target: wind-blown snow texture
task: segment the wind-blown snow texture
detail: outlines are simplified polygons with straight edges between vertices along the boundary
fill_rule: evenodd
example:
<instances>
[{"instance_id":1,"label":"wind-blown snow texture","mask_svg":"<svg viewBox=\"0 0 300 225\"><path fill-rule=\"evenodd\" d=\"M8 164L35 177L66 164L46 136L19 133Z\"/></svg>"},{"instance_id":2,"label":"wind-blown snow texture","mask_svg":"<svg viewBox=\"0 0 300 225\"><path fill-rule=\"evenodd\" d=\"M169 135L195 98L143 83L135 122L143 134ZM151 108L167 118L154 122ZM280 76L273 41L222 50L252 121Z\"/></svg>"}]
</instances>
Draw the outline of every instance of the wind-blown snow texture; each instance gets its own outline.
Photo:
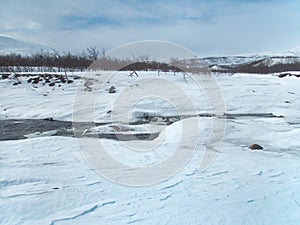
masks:
<instances>
[{"instance_id":1,"label":"wind-blown snow texture","mask_svg":"<svg viewBox=\"0 0 300 225\"><path fill-rule=\"evenodd\" d=\"M185 168L176 175L168 180L153 186L136 188L128 187L113 183L103 178L90 169L81 155L77 145L76 139L63 137L43 137L24 140L0 142L0 224L211 224L300 224L300 166L299 162L300 156L300 114L299 79L292 77L280 78L272 76L244 75L236 75L232 76L218 75L217 79L223 94L227 112L234 113L264 113L268 112L285 116L281 118L246 118L228 119L224 142L216 160L204 172L198 169L206 146L200 145L194 156ZM1 80L0 118L38 118L53 117L57 119L71 119L72 107L77 82L61 87L42 87L34 88L25 82L17 86L12 86L8 80ZM198 100L197 110L206 112L205 101L197 88L189 80L186 84L181 77L166 74L170 79L187 88L189 94ZM96 109L97 114L96 119L100 121L108 121L107 110L111 110L114 95L106 94ZM112 82L118 91L125 84L134 86L135 82L151 73L143 73L137 78L124 77L123 82L116 80ZM168 127L170 144L176 140L177 122ZM264 146L264 151L249 151L246 146L256 142ZM149 110L151 102L138 105L138 111ZM105 140L106 145L117 147L119 142L112 140ZM157 113L172 113L165 104ZM204 123L203 132L209 118L198 118Z\"/></svg>"}]
</instances>

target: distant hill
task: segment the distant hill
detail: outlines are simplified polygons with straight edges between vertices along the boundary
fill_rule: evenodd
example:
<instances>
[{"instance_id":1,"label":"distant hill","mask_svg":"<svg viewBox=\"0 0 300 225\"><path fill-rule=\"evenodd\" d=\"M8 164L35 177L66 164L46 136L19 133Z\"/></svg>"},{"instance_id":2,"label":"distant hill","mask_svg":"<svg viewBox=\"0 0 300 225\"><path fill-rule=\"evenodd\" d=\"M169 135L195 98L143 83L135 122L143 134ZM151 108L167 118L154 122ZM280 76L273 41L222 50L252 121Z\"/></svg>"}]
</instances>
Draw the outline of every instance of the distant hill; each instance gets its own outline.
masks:
<instances>
[{"instance_id":1,"label":"distant hill","mask_svg":"<svg viewBox=\"0 0 300 225\"><path fill-rule=\"evenodd\" d=\"M0 36L0 55L10 54L12 53L24 55L30 55L34 53L40 52L42 50L51 51L53 50L49 47L34 43L16 39L9 37L1 35Z\"/></svg>"},{"instance_id":2,"label":"distant hill","mask_svg":"<svg viewBox=\"0 0 300 225\"><path fill-rule=\"evenodd\" d=\"M271 73L289 71L300 71L300 49L298 48L291 51L287 51L278 53L267 53L247 55L233 56L222 56L202 58L210 68L214 72L221 72L238 73L236 72L245 73Z\"/></svg>"},{"instance_id":3,"label":"distant hill","mask_svg":"<svg viewBox=\"0 0 300 225\"><path fill-rule=\"evenodd\" d=\"M173 62L169 65L164 63L151 61L132 61L104 57L97 61L97 66L101 66L103 70L113 70L123 68L122 70L152 70L171 71L183 71L195 73L208 66L212 72L231 73L258 73L262 74L271 73L278 73L290 71L300 71L300 48L296 48L288 51L275 53L263 53L232 56L221 56L180 60L175 57ZM84 56L76 54L60 54L60 57L41 53L41 59L37 59L36 53L40 54L42 50L51 52L54 50L46 46L1 35L0 36L0 71L10 71L17 70L16 65L19 71L24 71L31 70L30 67L48 68L52 71L54 67L59 69L64 68L79 70L84 70L92 63L93 59L88 55ZM12 53L21 54L23 57L8 55ZM28 58L27 56L33 56Z\"/></svg>"}]
</instances>

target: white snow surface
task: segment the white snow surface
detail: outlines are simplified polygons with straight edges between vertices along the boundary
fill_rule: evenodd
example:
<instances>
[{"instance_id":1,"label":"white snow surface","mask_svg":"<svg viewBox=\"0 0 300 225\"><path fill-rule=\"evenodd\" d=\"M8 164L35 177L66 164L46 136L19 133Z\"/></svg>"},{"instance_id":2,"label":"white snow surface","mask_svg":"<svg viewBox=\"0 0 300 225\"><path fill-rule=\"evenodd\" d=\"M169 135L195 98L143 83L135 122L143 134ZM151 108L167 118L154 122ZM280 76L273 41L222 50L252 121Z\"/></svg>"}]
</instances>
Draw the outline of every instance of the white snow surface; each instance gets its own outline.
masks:
<instances>
[{"instance_id":1,"label":"white snow surface","mask_svg":"<svg viewBox=\"0 0 300 225\"><path fill-rule=\"evenodd\" d=\"M150 224L300 224L300 138L300 98L299 91L300 79L295 77L280 78L269 75L236 74L232 76L219 74L215 76L222 92L227 113L271 113L284 116L280 118L245 117L227 120L223 143L214 161L204 170L200 170L200 164L207 149L205 144L209 135L211 118L198 118L202 138L189 162L178 173L164 181L147 187L131 187L112 182L104 178L91 169L82 156L76 139L68 137L48 137L38 136L24 140L0 142L0 224ZM22 79L22 84L15 86L8 80L0 80L1 95L0 100L0 119L17 118L52 118L62 120L72 120L73 100L81 80L76 80L72 84L50 87L39 84L35 88ZM179 140L181 122L176 122L164 129L164 143L160 146L162 154L154 154L148 157L136 157L130 163L130 156L122 154L120 143L115 140L103 140L104 145L108 147L115 157L122 158L124 163L150 164L154 161L163 160L171 154L174 147ZM126 72L122 72L123 76L113 78L106 85L108 89L113 84L118 92L110 95L104 90L95 107L95 121L111 121L108 110L113 110L114 99L123 88L135 88L138 81L144 77L157 76L155 72L140 72L138 77L128 77ZM196 85L189 78L186 84L180 75L161 74L181 86L194 101L197 112L210 112L206 99ZM135 112L150 112L162 115L170 115L174 113L174 109L168 102L149 98L136 105ZM250 151L247 146L254 143L261 144L265 148L260 151ZM98 128L110 132L109 127ZM190 109L185 110L187 114L194 112Z\"/></svg>"}]
</instances>

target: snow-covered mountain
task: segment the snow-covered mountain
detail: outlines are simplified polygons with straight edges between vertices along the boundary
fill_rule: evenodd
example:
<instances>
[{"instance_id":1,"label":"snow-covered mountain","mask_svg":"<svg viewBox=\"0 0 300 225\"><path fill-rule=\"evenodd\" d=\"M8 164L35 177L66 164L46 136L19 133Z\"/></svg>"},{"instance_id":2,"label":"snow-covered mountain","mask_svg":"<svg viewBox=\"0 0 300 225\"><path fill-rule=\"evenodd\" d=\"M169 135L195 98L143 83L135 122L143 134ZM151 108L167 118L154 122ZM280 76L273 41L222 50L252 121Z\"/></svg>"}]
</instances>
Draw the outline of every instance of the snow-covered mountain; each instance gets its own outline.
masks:
<instances>
[{"instance_id":1,"label":"snow-covered mountain","mask_svg":"<svg viewBox=\"0 0 300 225\"><path fill-rule=\"evenodd\" d=\"M9 37L1 35L0 36L0 53L1 55L5 54L16 53L16 54L29 55L33 53L39 52L43 50L49 51L53 50L51 48L46 46L30 42L16 39Z\"/></svg>"},{"instance_id":2,"label":"snow-covered mountain","mask_svg":"<svg viewBox=\"0 0 300 225\"><path fill-rule=\"evenodd\" d=\"M289 56L298 56L299 58L300 54L300 47L296 47L296 48L291 49L283 53Z\"/></svg>"},{"instance_id":3,"label":"snow-covered mountain","mask_svg":"<svg viewBox=\"0 0 300 225\"><path fill-rule=\"evenodd\" d=\"M232 66L240 64L251 63L258 61L263 61L265 60L272 65L280 63L286 64L287 63L294 62L296 58L297 62L299 58L300 60L300 48L288 51L276 53L263 53L244 55L223 56L207 57L203 58L204 61L209 65L228 66Z\"/></svg>"},{"instance_id":4,"label":"snow-covered mountain","mask_svg":"<svg viewBox=\"0 0 300 225\"><path fill-rule=\"evenodd\" d=\"M259 60L253 63L253 66L265 65L266 66L274 66L280 64L285 64L300 63L300 57L294 56L283 56L279 57L279 56L277 57L273 57L265 58L261 60Z\"/></svg>"},{"instance_id":5,"label":"snow-covered mountain","mask_svg":"<svg viewBox=\"0 0 300 225\"><path fill-rule=\"evenodd\" d=\"M251 73L256 72L261 73L261 72L265 73L268 71L263 71L259 72L257 68L265 68L263 69L271 68L270 72L283 72L280 70L294 70L300 67L300 48L295 49L283 52L273 53L262 53L245 55L229 56L222 56L210 57L202 58L211 69L212 71L235 72L247 72Z\"/></svg>"}]
</instances>

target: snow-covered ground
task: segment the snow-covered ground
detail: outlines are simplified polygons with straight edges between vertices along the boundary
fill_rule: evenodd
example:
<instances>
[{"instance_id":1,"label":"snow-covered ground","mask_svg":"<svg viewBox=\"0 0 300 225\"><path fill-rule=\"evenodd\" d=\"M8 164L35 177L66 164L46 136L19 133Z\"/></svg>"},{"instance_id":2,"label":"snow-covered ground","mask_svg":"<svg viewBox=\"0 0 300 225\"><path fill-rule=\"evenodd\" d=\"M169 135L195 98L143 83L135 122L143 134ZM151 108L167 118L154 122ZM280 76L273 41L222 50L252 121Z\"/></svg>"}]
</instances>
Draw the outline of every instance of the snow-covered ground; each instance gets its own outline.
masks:
<instances>
[{"instance_id":1,"label":"snow-covered ground","mask_svg":"<svg viewBox=\"0 0 300 225\"><path fill-rule=\"evenodd\" d=\"M227 120L222 147L218 151L217 156L205 170L200 170L200 165L207 151L206 142L210 135L211 118L200 117L193 122L199 122L201 136L191 160L177 173L168 179L150 186L134 187L119 184L101 176L93 170L82 156L77 139L68 137L42 137L23 140L0 142L0 224L7 224L300 224L300 218L300 140L300 98L299 91L300 79L295 77L280 78L269 75L236 74L232 76L221 74L215 76L223 96L227 113L272 113L278 117L269 118L257 117L239 117ZM51 87L37 83L36 88L24 79L21 84L13 87L11 80L0 80L1 95L0 100L0 119L16 118L20 119L53 117L58 120L72 120L72 113L80 113L82 109L73 108L74 99L83 80L75 80L74 83ZM128 152L123 153L123 144L115 140L101 140L103 144L113 157L127 164L150 166L173 155L172 151L180 141L182 120L165 127L159 136L162 140L159 151L151 153L137 152L131 157ZM95 103L95 120L102 122L114 121L108 112L118 108L114 105L116 97L121 93L143 87L139 82L142 78L158 76L155 72L140 72L138 77L128 77L128 72L121 72L118 76L111 78ZM185 83L182 76L162 73L160 79L166 78L182 88L195 104L196 111L187 106L182 110L186 114L211 112L206 97L189 77ZM147 112L152 115L173 116L176 111L170 102L185 104L174 96L169 102L163 99L156 99L152 96L136 103L132 111L132 116ZM265 148L260 151L250 151L247 146L254 143L261 144ZM154 95L163 87L154 83L147 84L153 87ZM117 93L111 94L106 90L115 85ZM97 77L88 84L96 87ZM203 84L208 81L210 77L203 77ZM109 127L96 128L107 130ZM139 124L137 131L142 129Z\"/></svg>"}]
</instances>

